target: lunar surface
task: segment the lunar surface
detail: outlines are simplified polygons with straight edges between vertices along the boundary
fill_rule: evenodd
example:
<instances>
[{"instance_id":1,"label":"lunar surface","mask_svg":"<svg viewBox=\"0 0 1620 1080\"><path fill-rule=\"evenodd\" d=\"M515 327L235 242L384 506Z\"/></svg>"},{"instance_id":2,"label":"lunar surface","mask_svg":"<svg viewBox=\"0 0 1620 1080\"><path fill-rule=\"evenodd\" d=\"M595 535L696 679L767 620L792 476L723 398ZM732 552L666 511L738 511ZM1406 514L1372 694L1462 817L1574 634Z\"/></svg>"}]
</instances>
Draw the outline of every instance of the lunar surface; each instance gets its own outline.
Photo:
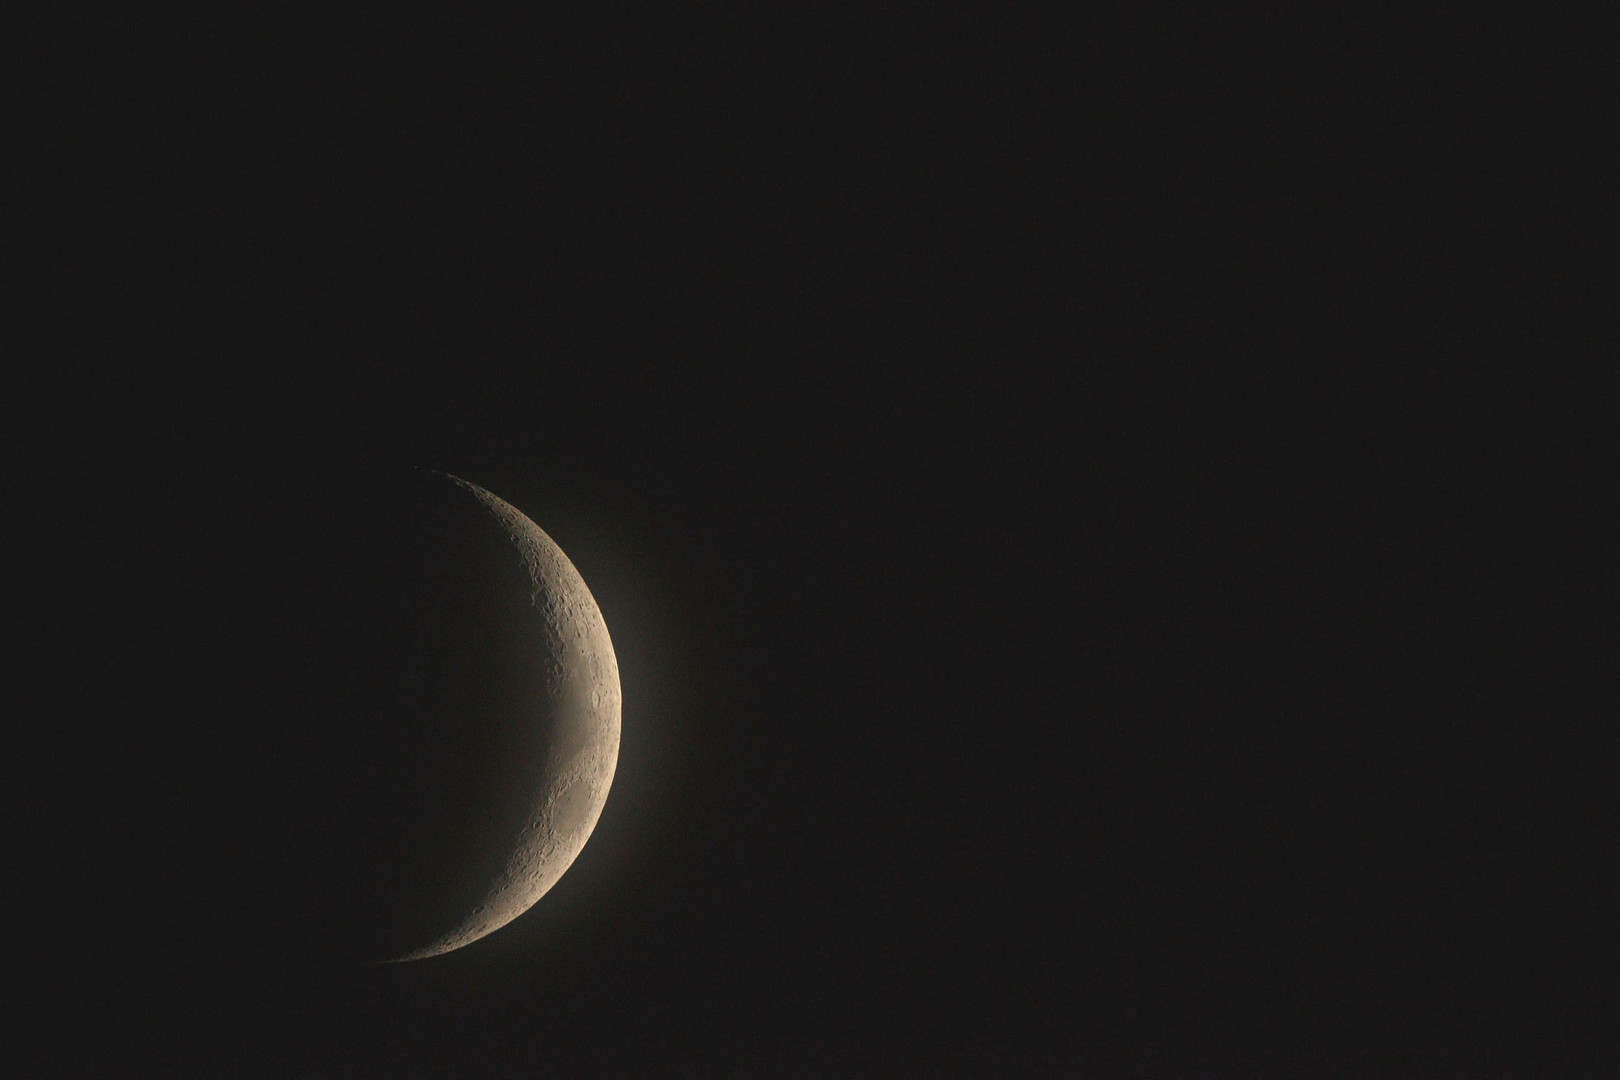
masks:
<instances>
[{"instance_id":1,"label":"lunar surface","mask_svg":"<svg viewBox=\"0 0 1620 1080\"><path fill-rule=\"evenodd\" d=\"M549 891L577 857L599 819L614 774L620 740L621 692L616 658L603 617L580 574L552 539L524 514L487 490L461 479L441 474L441 480L476 502L489 526L500 529L528 577L527 607L537 642L544 646L530 661L543 672L543 691L529 703L535 745L542 748L532 780L532 795L498 874L487 883L483 896L461 923L428 942L393 959L400 961L422 959L455 950L509 923Z\"/></svg>"}]
</instances>

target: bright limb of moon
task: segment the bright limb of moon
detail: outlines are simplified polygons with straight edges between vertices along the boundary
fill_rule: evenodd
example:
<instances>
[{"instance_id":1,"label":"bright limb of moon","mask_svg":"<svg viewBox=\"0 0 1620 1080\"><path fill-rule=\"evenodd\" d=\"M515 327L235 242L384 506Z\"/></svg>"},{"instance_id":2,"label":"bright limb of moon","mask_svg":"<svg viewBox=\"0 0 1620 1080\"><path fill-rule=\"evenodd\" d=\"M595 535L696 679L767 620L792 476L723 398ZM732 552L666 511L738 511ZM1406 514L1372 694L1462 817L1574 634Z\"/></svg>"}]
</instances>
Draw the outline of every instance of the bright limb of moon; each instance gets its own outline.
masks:
<instances>
[{"instance_id":1,"label":"bright limb of moon","mask_svg":"<svg viewBox=\"0 0 1620 1080\"><path fill-rule=\"evenodd\" d=\"M447 474L438 474L472 496L503 530L528 573L531 609L548 648L533 663L545 666L545 700L534 702L534 719L547 749L525 820L504 866L471 912L458 926L422 947L393 958L394 962L423 959L456 950L506 925L543 897L576 859L598 821L614 775L620 739L622 697L617 662L603 617L580 574L553 540L523 513L483 488Z\"/></svg>"}]
</instances>

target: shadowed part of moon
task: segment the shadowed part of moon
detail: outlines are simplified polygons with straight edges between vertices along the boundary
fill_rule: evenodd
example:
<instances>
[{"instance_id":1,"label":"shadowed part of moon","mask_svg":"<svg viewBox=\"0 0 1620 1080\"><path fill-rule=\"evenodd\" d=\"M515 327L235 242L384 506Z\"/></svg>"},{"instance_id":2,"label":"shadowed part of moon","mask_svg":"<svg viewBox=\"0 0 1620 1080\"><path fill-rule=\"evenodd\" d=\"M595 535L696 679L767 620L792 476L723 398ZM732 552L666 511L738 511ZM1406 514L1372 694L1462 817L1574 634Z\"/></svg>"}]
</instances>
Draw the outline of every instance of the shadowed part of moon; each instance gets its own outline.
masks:
<instances>
[{"instance_id":1,"label":"shadowed part of moon","mask_svg":"<svg viewBox=\"0 0 1620 1080\"><path fill-rule=\"evenodd\" d=\"M115 790L135 822L127 829L132 896L100 920L96 948L183 970L217 972L222 983L249 967L298 978L388 960L419 959L455 950L510 922L553 887L579 854L603 809L618 757L621 699L616 659L601 613L575 567L534 521L481 487L443 474L342 467L284 474L267 468L160 491L176 509L173 522L145 537L139 564L154 581L122 602L132 715L179 713L186 723L131 723L126 756L144 764Z\"/></svg>"}]
</instances>

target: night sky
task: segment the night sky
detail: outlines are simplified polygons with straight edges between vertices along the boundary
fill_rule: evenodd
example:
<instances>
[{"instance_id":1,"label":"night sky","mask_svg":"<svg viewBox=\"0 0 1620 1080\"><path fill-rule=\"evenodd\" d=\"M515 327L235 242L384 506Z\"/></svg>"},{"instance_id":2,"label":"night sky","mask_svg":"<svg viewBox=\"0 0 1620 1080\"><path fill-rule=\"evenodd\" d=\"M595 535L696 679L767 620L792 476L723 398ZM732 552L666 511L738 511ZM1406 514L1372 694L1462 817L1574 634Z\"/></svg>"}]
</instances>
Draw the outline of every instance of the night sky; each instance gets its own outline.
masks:
<instances>
[{"instance_id":1,"label":"night sky","mask_svg":"<svg viewBox=\"0 0 1620 1080\"><path fill-rule=\"evenodd\" d=\"M960 8L844 11L717 3L240 12L157 7L64 21L18 71L26 122L10 160L11 340L4 409L15 556L20 777L7 788L23 1036L0 1048L31 1076L324 1077L1361 1076L1613 1075L1620 1063L1614 584L1608 393L1576 363L1609 354L1584 321L1602 289L1573 270L1587 240L1579 201L1599 190L1571 95L1598 86L1580 26L1525 23L1464 46L1460 28L1299 13L1259 25L1088 8L1062 22ZM275 900L218 884L319 840L318 814L241 818L287 741L264 701L315 661L366 647L367 627L256 618L306 580L261 532L323 477L395 466L449 470L511 501L560 543L598 599L619 656L625 702L619 771L596 834L556 889L510 927L442 960L358 972L301 968L270 955L299 934ZM304 727L297 753L319 762L327 729ZM333 716L333 740L387 738Z\"/></svg>"}]
</instances>

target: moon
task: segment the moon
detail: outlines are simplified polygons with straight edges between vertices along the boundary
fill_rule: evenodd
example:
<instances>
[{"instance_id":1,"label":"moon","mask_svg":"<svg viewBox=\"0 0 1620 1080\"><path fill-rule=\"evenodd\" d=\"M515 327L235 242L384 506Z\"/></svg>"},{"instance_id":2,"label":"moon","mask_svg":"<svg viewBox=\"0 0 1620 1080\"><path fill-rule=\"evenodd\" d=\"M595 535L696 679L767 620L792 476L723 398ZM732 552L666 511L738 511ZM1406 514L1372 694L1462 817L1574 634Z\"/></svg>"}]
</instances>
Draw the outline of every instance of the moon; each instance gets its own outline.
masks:
<instances>
[{"instance_id":1,"label":"moon","mask_svg":"<svg viewBox=\"0 0 1620 1080\"><path fill-rule=\"evenodd\" d=\"M614 775L620 742L622 700L617 660L603 616L581 575L553 539L521 511L484 488L449 474L433 473L430 482L455 506L454 515L520 574L520 595L504 598L503 648L518 642L523 648L494 671L517 670L512 686L488 688L517 721L504 787L517 787L517 813L485 814L498 820L493 837L485 827L482 841L494 854L474 861L486 868L487 880L475 882L480 898L454 924L382 962L416 961L457 950L510 923L550 891L579 855L599 819Z\"/></svg>"}]
</instances>

